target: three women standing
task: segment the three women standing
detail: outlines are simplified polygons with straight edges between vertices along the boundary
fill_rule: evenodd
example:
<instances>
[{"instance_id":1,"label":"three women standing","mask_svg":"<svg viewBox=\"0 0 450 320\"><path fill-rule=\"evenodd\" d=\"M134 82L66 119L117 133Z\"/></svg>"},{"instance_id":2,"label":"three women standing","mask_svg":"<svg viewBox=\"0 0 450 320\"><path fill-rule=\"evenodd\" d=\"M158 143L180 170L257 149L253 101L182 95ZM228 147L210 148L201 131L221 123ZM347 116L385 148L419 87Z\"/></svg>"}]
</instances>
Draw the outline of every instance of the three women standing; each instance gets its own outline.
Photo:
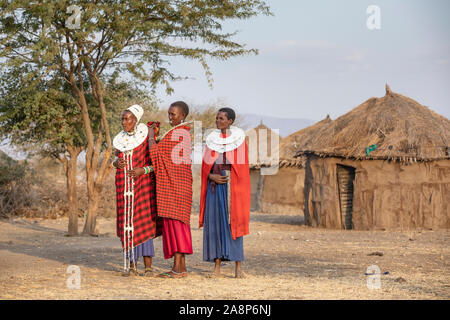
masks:
<instances>
[{"instance_id":1,"label":"three women standing","mask_svg":"<svg viewBox=\"0 0 450 320\"><path fill-rule=\"evenodd\" d=\"M116 177L117 199L117 233L124 245L125 251L131 255L131 270L135 269L135 261L143 255L147 274L151 274L151 258L154 254L152 238L162 233L164 257L168 259L174 257L174 263L171 270L159 276L167 278L179 278L187 276L185 255L193 253L190 224L192 197L191 144L190 128L183 122L190 111L187 104L179 100L170 106L168 113L170 125L174 127L162 137L159 143L155 143L156 124L142 125L138 123L143 111L140 106L135 105L124 111L122 117L123 131L116 136L114 140L118 158L113 164L117 169ZM214 276L219 276L221 261L236 261L235 277L240 278L244 276L240 265L244 259L243 236L249 234L250 196L250 182L248 154L244 131L232 125L235 119L235 112L229 108L221 108L216 117L216 129L207 137L205 151L202 162L200 210L199 227L204 226L203 240L203 260L215 262ZM132 213L130 238L130 212Z\"/></svg>"}]
</instances>

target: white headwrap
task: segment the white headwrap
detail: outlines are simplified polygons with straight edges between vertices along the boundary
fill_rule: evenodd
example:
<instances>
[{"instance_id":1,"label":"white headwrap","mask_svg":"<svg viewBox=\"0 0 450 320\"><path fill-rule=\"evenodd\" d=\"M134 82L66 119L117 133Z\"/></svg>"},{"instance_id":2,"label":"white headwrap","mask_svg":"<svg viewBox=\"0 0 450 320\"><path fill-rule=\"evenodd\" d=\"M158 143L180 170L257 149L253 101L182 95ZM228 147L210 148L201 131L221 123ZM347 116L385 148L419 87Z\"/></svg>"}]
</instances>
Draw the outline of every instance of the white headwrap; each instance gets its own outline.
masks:
<instances>
[{"instance_id":1,"label":"white headwrap","mask_svg":"<svg viewBox=\"0 0 450 320\"><path fill-rule=\"evenodd\" d=\"M137 122L138 124L144 112L143 108L139 105L135 104L135 105L130 106L127 110L134 114L137 119Z\"/></svg>"},{"instance_id":2,"label":"white headwrap","mask_svg":"<svg viewBox=\"0 0 450 320\"><path fill-rule=\"evenodd\" d=\"M117 149L123 152L131 150L139 146L147 137L148 133L148 129L147 125L139 122L143 115L144 111L141 106L136 104L129 107L127 110L134 114L137 119L136 125L132 134L128 133L123 130L113 138L113 146Z\"/></svg>"}]
</instances>

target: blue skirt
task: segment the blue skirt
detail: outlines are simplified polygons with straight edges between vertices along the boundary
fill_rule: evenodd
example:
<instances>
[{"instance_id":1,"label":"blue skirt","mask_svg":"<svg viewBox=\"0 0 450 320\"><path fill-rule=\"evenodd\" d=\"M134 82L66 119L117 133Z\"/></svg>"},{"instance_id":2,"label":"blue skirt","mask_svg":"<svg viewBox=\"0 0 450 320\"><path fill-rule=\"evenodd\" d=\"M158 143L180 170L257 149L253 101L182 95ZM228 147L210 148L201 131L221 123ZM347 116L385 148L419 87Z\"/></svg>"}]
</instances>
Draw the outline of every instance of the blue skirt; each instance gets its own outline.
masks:
<instances>
[{"instance_id":1,"label":"blue skirt","mask_svg":"<svg viewBox=\"0 0 450 320\"><path fill-rule=\"evenodd\" d=\"M138 245L138 246L134 248L134 259L137 262L140 257L145 256L153 257L155 254L154 255L154 250L153 239L150 239ZM133 258L133 256L129 257L129 253L127 253L127 258L131 259Z\"/></svg>"},{"instance_id":2,"label":"blue skirt","mask_svg":"<svg viewBox=\"0 0 450 320\"><path fill-rule=\"evenodd\" d=\"M208 180L208 184L205 207L204 220L203 245L203 260L212 262L217 258L226 261L244 261L243 242L243 237L239 237L233 240L230 226L228 222L228 208L227 195L228 191L227 183L223 184L216 184L213 192L211 188L211 181Z\"/></svg>"}]
</instances>

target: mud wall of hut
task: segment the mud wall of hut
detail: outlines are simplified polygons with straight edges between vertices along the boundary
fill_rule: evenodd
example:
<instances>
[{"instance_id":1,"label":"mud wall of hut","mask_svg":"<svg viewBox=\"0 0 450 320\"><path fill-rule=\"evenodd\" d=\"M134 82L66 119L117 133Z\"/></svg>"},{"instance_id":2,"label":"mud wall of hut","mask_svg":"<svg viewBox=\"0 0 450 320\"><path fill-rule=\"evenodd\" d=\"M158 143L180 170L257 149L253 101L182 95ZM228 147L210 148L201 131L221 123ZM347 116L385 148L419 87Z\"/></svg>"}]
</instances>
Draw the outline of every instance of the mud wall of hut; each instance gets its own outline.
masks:
<instances>
[{"instance_id":1,"label":"mud wall of hut","mask_svg":"<svg viewBox=\"0 0 450 320\"><path fill-rule=\"evenodd\" d=\"M278 170L277 174L273 175L251 175L252 185L252 207L261 212L281 214L286 213L294 213L303 214L304 192L304 170L296 167L283 167ZM259 171L254 171L259 173Z\"/></svg>"},{"instance_id":2,"label":"mud wall of hut","mask_svg":"<svg viewBox=\"0 0 450 320\"><path fill-rule=\"evenodd\" d=\"M352 218L353 228L357 230L380 229L440 228L450 228L450 161L446 160L406 165L380 160L365 160L361 161L345 160L337 158L321 158L314 156L310 156L306 163L305 174L305 220L309 225L340 229L344 227L341 212L337 174L337 164L343 165L355 168Z\"/></svg>"},{"instance_id":3,"label":"mud wall of hut","mask_svg":"<svg viewBox=\"0 0 450 320\"><path fill-rule=\"evenodd\" d=\"M258 169L250 169L251 192L251 211L260 211L261 209L261 194L262 188L263 176L260 175L260 170Z\"/></svg>"}]
</instances>

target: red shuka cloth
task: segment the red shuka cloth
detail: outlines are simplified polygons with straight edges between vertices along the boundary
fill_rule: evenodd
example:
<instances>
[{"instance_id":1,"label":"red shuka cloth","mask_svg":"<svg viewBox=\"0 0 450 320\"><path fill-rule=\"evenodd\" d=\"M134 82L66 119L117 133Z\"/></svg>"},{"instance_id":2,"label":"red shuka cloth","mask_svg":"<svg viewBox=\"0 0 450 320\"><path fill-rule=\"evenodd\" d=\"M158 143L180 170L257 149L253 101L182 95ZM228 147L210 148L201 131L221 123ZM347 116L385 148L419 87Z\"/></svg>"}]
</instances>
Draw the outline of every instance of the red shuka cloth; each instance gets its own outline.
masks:
<instances>
[{"instance_id":1,"label":"red shuka cloth","mask_svg":"<svg viewBox=\"0 0 450 320\"><path fill-rule=\"evenodd\" d=\"M176 252L188 254L193 254L192 244L192 240L190 226L178 220L174 220L169 218L163 218L163 250L165 259L169 259L173 257Z\"/></svg>"},{"instance_id":2,"label":"red shuka cloth","mask_svg":"<svg viewBox=\"0 0 450 320\"><path fill-rule=\"evenodd\" d=\"M190 226L190 220L192 201L192 183L193 181L191 167L191 138L188 126L183 125L172 130L158 143L153 144L150 150L150 156L155 170L156 178L156 193L158 217L168 218L178 220Z\"/></svg>"},{"instance_id":3,"label":"red shuka cloth","mask_svg":"<svg viewBox=\"0 0 450 320\"><path fill-rule=\"evenodd\" d=\"M249 169L248 150L245 140L238 148L226 153L226 158L231 165L231 194L230 209L231 231L233 239L249 234L250 207L251 193L250 174ZM203 227L207 187L208 180L208 176L214 163L219 156L219 153L210 149L206 146L202 162L201 181L200 211L199 222L199 227Z\"/></svg>"},{"instance_id":4,"label":"red shuka cloth","mask_svg":"<svg viewBox=\"0 0 450 320\"><path fill-rule=\"evenodd\" d=\"M155 178L153 173L142 175L134 179L134 215L133 219L134 231L134 239L133 243L135 247L149 239L159 236L162 232L162 220L157 218L155 191ZM125 177L123 169L116 169L115 181L116 189L116 202L117 218L116 223L117 231L117 235L123 243L124 209L124 199ZM132 160L133 168L143 167L151 165L148 149L148 139L146 138L143 143L133 150ZM119 158L123 157L123 153L118 151L117 156Z\"/></svg>"}]
</instances>

